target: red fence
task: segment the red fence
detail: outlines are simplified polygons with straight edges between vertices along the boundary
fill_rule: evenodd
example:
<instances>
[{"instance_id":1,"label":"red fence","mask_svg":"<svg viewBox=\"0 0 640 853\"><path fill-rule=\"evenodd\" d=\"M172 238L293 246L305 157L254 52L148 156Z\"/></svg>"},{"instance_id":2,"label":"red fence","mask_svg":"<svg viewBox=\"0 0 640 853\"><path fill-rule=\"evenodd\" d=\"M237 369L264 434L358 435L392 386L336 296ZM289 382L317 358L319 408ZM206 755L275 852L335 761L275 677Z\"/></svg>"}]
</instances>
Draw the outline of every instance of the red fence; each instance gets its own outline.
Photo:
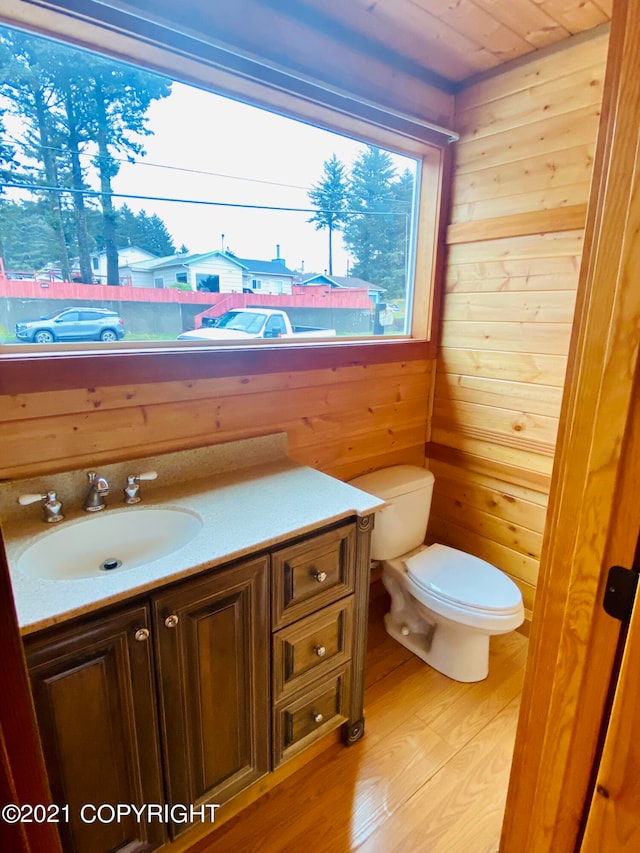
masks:
<instances>
[{"instance_id":1,"label":"red fence","mask_svg":"<svg viewBox=\"0 0 640 853\"><path fill-rule=\"evenodd\" d=\"M245 307L249 301L253 305L267 305L271 307L347 308L365 310L372 310L373 306L366 289L337 289L326 287L314 287L294 286L292 294L279 295L252 293L217 293L186 291L170 288L159 289L71 283L54 281L50 282L8 279L0 273L0 297L53 300L58 301L104 301L202 304L210 307L202 313L208 316L217 316L234 307ZM52 310L59 306L53 305Z\"/></svg>"}]
</instances>

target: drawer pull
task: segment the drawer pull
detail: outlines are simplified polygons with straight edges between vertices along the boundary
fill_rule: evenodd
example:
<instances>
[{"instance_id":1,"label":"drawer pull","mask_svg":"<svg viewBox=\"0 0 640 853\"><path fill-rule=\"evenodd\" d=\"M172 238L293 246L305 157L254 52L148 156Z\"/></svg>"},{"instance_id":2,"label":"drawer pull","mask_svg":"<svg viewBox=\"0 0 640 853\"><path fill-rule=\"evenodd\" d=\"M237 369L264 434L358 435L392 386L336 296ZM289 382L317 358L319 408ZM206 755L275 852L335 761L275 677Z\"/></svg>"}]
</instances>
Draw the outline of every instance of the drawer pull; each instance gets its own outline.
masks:
<instances>
[{"instance_id":1,"label":"drawer pull","mask_svg":"<svg viewBox=\"0 0 640 853\"><path fill-rule=\"evenodd\" d=\"M319 712L312 711L311 714L313 720L316 724L320 724L324 721L324 717L322 713L317 713Z\"/></svg>"},{"instance_id":2,"label":"drawer pull","mask_svg":"<svg viewBox=\"0 0 640 853\"><path fill-rule=\"evenodd\" d=\"M143 642L149 639L150 633L149 628L142 627L135 630L134 635L134 639L139 642Z\"/></svg>"},{"instance_id":3,"label":"drawer pull","mask_svg":"<svg viewBox=\"0 0 640 853\"><path fill-rule=\"evenodd\" d=\"M326 647L325 647L321 645L318 645L314 646L314 651L317 656L321 658L322 656L323 658L326 653Z\"/></svg>"},{"instance_id":4,"label":"drawer pull","mask_svg":"<svg viewBox=\"0 0 640 853\"><path fill-rule=\"evenodd\" d=\"M179 619L178 615L174 614L170 614L165 618L164 623L167 628L174 628L178 625Z\"/></svg>"},{"instance_id":5,"label":"drawer pull","mask_svg":"<svg viewBox=\"0 0 640 853\"><path fill-rule=\"evenodd\" d=\"M323 571L313 571L312 575L318 583L324 583L327 579L327 573Z\"/></svg>"}]
</instances>

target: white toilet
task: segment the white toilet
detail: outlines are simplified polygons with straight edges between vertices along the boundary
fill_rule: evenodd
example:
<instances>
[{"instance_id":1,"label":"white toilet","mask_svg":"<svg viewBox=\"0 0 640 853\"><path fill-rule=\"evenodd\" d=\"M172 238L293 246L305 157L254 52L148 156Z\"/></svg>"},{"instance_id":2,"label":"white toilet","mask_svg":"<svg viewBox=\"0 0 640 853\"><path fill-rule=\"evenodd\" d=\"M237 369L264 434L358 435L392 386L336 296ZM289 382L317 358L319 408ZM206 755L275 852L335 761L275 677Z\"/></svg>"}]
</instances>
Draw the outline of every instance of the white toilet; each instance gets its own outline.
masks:
<instances>
[{"instance_id":1,"label":"white toilet","mask_svg":"<svg viewBox=\"0 0 640 853\"><path fill-rule=\"evenodd\" d=\"M372 559L382 562L382 580L391 597L391 610L385 616L386 631L395 639L435 669L457 681L474 683L487 677L489 656L489 636L511 632L523 623L524 611L520 590L507 576L494 566L474 556L441 544L423 545L431 505L434 477L430 471L416 466L400 465L379 470L352 480L351 485L387 501L387 505L377 513L372 538Z\"/></svg>"}]
</instances>

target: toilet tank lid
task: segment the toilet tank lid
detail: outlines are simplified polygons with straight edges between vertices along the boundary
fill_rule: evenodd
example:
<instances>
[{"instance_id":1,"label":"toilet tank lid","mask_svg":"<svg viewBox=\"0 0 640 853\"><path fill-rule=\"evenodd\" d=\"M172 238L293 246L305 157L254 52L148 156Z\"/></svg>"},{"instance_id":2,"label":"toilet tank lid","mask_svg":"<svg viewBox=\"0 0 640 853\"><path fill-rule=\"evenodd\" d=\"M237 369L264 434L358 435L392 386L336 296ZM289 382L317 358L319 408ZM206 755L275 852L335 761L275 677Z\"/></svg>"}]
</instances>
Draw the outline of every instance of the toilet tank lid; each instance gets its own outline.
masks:
<instances>
[{"instance_id":1,"label":"toilet tank lid","mask_svg":"<svg viewBox=\"0 0 640 853\"><path fill-rule=\"evenodd\" d=\"M351 485L371 494L383 499L388 499L413 492L433 484L434 476L431 471L418 466L408 465L398 465L381 469L358 477L350 481Z\"/></svg>"}]
</instances>

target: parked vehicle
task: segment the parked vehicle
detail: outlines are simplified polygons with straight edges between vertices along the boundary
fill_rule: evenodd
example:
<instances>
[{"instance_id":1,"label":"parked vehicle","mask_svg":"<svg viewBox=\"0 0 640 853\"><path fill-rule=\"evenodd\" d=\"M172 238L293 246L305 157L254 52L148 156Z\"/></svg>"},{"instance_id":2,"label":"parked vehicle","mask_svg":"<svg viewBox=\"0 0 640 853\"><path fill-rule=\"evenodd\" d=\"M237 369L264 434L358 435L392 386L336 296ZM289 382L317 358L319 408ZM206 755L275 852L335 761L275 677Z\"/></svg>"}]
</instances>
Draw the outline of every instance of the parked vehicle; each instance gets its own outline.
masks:
<instances>
[{"instance_id":1,"label":"parked vehicle","mask_svg":"<svg viewBox=\"0 0 640 853\"><path fill-rule=\"evenodd\" d=\"M215 321L215 325L204 327L180 334L177 340L198 340L219 341L228 340L269 339L299 337L332 337L336 335L336 330L316 327L292 325L286 312L276 309L264 309L248 308L230 310Z\"/></svg>"},{"instance_id":2,"label":"parked vehicle","mask_svg":"<svg viewBox=\"0 0 640 853\"><path fill-rule=\"evenodd\" d=\"M112 342L122 339L125 334L124 321L112 310L80 306L62 309L37 320L17 322L15 328L15 336L19 341L45 344L54 342L75 341L95 341Z\"/></svg>"}]
</instances>

